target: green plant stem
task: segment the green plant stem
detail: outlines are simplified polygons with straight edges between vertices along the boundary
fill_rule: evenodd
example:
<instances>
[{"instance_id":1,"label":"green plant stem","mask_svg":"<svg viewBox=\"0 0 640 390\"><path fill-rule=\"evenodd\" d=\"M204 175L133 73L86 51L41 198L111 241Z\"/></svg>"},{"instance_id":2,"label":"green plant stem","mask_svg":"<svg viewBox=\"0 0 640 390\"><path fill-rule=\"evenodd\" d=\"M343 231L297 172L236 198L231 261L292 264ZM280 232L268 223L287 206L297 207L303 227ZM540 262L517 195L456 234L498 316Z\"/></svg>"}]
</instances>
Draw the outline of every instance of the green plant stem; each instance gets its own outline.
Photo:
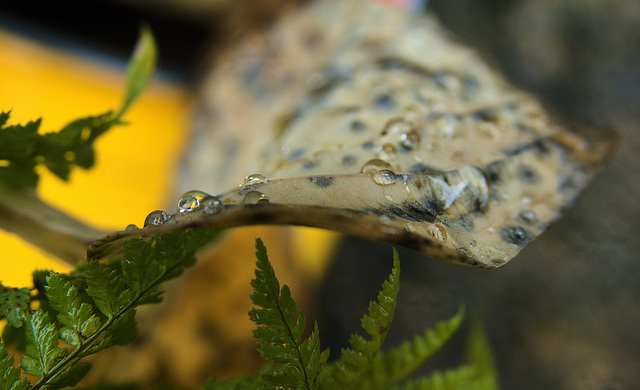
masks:
<instances>
[{"instance_id":1,"label":"green plant stem","mask_svg":"<svg viewBox=\"0 0 640 390\"><path fill-rule=\"evenodd\" d=\"M277 308L283 323L284 323L287 330L288 335L295 347L298 357L299 362L300 360L304 381L305 389L310 390L311 388L307 374L304 364L303 360L298 343L293 334L292 330L287 322L279 301L277 297L280 295L278 291L273 291L272 289L271 293L275 298Z\"/></svg>"}]
</instances>

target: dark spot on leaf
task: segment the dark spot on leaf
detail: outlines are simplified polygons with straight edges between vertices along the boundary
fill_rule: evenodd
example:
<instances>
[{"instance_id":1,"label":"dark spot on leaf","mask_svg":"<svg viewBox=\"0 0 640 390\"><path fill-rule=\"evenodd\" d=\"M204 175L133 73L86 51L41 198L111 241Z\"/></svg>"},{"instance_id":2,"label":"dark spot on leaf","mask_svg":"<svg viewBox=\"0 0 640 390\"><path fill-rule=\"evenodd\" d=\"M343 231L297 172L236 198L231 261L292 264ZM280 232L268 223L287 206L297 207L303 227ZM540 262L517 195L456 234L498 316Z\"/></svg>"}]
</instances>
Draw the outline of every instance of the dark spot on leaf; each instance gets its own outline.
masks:
<instances>
[{"instance_id":1,"label":"dark spot on leaf","mask_svg":"<svg viewBox=\"0 0 640 390\"><path fill-rule=\"evenodd\" d=\"M401 71L410 72L420 76L427 77L431 77L433 76L432 72L417 64L412 63L401 58L393 57L391 58L384 58L378 61L377 64L380 68L384 70L395 71Z\"/></svg>"},{"instance_id":2,"label":"dark spot on leaf","mask_svg":"<svg viewBox=\"0 0 640 390\"><path fill-rule=\"evenodd\" d=\"M373 149L375 145L375 143L371 141L367 142L364 143L360 145L364 149Z\"/></svg>"},{"instance_id":3,"label":"dark spot on leaf","mask_svg":"<svg viewBox=\"0 0 640 390\"><path fill-rule=\"evenodd\" d=\"M310 161L303 163L303 168L306 169L313 169L317 164L317 162Z\"/></svg>"},{"instance_id":4,"label":"dark spot on leaf","mask_svg":"<svg viewBox=\"0 0 640 390\"><path fill-rule=\"evenodd\" d=\"M456 77L454 75L446 71L439 71L434 75L434 79L437 86L442 89L449 89L449 80L454 77Z\"/></svg>"},{"instance_id":5,"label":"dark spot on leaf","mask_svg":"<svg viewBox=\"0 0 640 390\"><path fill-rule=\"evenodd\" d=\"M431 222L436 221L437 214L431 209L431 204L425 204L411 203L408 201L404 201L401 205L391 204L383 206L380 209L384 214L396 216L408 220L418 222L424 221Z\"/></svg>"},{"instance_id":6,"label":"dark spot on leaf","mask_svg":"<svg viewBox=\"0 0 640 390\"><path fill-rule=\"evenodd\" d=\"M289 160L296 160L300 158L304 157L304 156L306 152L303 148L301 148L293 151L289 156Z\"/></svg>"},{"instance_id":7,"label":"dark spot on leaf","mask_svg":"<svg viewBox=\"0 0 640 390\"><path fill-rule=\"evenodd\" d=\"M427 210L428 210L436 216L443 214L445 210L443 202L439 200L428 197L425 196L422 201L422 203Z\"/></svg>"},{"instance_id":8,"label":"dark spot on leaf","mask_svg":"<svg viewBox=\"0 0 640 390\"><path fill-rule=\"evenodd\" d=\"M532 134L534 133L534 129L531 127L524 124L520 122L519 121L516 125L517 129L523 133Z\"/></svg>"},{"instance_id":9,"label":"dark spot on leaf","mask_svg":"<svg viewBox=\"0 0 640 390\"><path fill-rule=\"evenodd\" d=\"M537 173L532 168L525 165L522 165L518 167L517 174L520 179L525 182L531 184L537 183L539 181L539 177Z\"/></svg>"},{"instance_id":10,"label":"dark spot on leaf","mask_svg":"<svg viewBox=\"0 0 640 390\"><path fill-rule=\"evenodd\" d=\"M466 217L463 217L456 221L455 226L459 229L468 232L472 232L474 229L474 225L472 220Z\"/></svg>"},{"instance_id":11,"label":"dark spot on leaf","mask_svg":"<svg viewBox=\"0 0 640 390\"><path fill-rule=\"evenodd\" d=\"M493 185L499 184L502 180L503 172L505 168L505 161L496 161L485 166L483 170L488 181Z\"/></svg>"},{"instance_id":12,"label":"dark spot on leaf","mask_svg":"<svg viewBox=\"0 0 640 390\"><path fill-rule=\"evenodd\" d=\"M548 155L550 151L550 149L548 143L543 140L538 140L532 143L533 148L540 154L543 155Z\"/></svg>"},{"instance_id":13,"label":"dark spot on leaf","mask_svg":"<svg viewBox=\"0 0 640 390\"><path fill-rule=\"evenodd\" d=\"M479 90L480 86L480 84L477 78L472 75L468 74L463 77L463 83L467 92L473 93Z\"/></svg>"},{"instance_id":14,"label":"dark spot on leaf","mask_svg":"<svg viewBox=\"0 0 640 390\"><path fill-rule=\"evenodd\" d=\"M483 204L482 200L478 197L475 197L473 201L473 207L472 211L475 212L480 212L484 211Z\"/></svg>"},{"instance_id":15,"label":"dark spot on leaf","mask_svg":"<svg viewBox=\"0 0 640 390\"><path fill-rule=\"evenodd\" d=\"M358 119L356 119L352 121L350 125L350 129L355 132L360 132L366 129L366 127L365 123Z\"/></svg>"},{"instance_id":16,"label":"dark spot on leaf","mask_svg":"<svg viewBox=\"0 0 640 390\"><path fill-rule=\"evenodd\" d=\"M332 183L333 181L333 177L329 176L320 176L322 177L308 178L313 182L318 186L318 187L323 188L329 187Z\"/></svg>"},{"instance_id":17,"label":"dark spot on leaf","mask_svg":"<svg viewBox=\"0 0 640 390\"><path fill-rule=\"evenodd\" d=\"M333 66L326 69L322 74L319 81L311 90L309 94L310 98L315 102L321 101L323 99L330 93L340 85L349 79L349 72L345 69Z\"/></svg>"},{"instance_id":18,"label":"dark spot on leaf","mask_svg":"<svg viewBox=\"0 0 640 390\"><path fill-rule=\"evenodd\" d=\"M376 97L373 104L376 109L380 109L389 110L394 109L396 106L396 102L392 95L388 93L385 93Z\"/></svg>"},{"instance_id":19,"label":"dark spot on leaf","mask_svg":"<svg viewBox=\"0 0 640 390\"><path fill-rule=\"evenodd\" d=\"M455 249L457 250L457 252L466 259L466 258L470 258L472 257L472 253L471 252L468 248L460 247Z\"/></svg>"},{"instance_id":20,"label":"dark spot on leaf","mask_svg":"<svg viewBox=\"0 0 640 390\"><path fill-rule=\"evenodd\" d=\"M496 110L491 109L488 109L484 110L478 110L471 114L471 117L474 119L487 122L491 122L495 123L497 121L498 117Z\"/></svg>"},{"instance_id":21,"label":"dark spot on leaf","mask_svg":"<svg viewBox=\"0 0 640 390\"><path fill-rule=\"evenodd\" d=\"M541 155L547 155L549 152L549 147L546 141L540 139L533 142L526 144L517 146L513 148L502 151L507 156L513 156L518 155L526 151L533 149Z\"/></svg>"},{"instance_id":22,"label":"dark spot on leaf","mask_svg":"<svg viewBox=\"0 0 640 390\"><path fill-rule=\"evenodd\" d=\"M346 166L351 166L355 164L357 160L357 159L355 156L351 155L345 155L342 160L342 164Z\"/></svg>"},{"instance_id":23,"label":"dark spot on leaf","mask_svg":"<svg viewBox=\"0 0 640 390\"><path fill-rule=\"evenodd\" d=\"M574 181L571 177L567 176L561 180L561 181L559 185L559 191L564 191L571 190L575 189L576 185Z\"/></svg>"},{"instance_id":24,"label":"dark spot on leaf","mask_svg":"<svg viewBox=\"0 0 640 390\"><path fill-rule=\"evenodd\" d=\"M242 74L242 79L245 87L252 87L258 80L260 76L262 69L262 63L257 62L251 64L245 68Z\"/></svg>"}]
</instances>

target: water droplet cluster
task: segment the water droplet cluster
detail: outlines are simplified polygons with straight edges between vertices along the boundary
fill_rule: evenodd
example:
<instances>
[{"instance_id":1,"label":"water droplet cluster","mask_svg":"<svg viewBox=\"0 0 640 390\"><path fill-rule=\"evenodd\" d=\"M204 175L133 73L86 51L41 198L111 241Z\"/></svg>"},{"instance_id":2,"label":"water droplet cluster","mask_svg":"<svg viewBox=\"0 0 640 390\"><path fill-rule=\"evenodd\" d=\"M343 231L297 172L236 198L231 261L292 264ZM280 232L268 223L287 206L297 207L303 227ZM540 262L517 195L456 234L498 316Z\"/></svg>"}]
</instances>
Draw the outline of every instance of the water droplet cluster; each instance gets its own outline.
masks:
<instances>
[{"instance_id":1,"label":"water droplet cluster","mask_svg":"<svg viewBox=\"0 0 640 390\"><path fill-rule=\"evenodd\" d=\"M224 207L220 198L208 194L202 191L193 190L186 192L180 196L176 203L176 215L181 215L199 211L207 215L213 215L221 212ZM174 216L167 212L162 210L155 210L148 215L144 222L144 227L151 226L161 226L174 218ZM246 192L241 203L248 204L255 204L269 202L268 196L256 190ZM260 174L253 174L246 177L239 186L242 189L252 186L265 183L267 181L266 177ZM135 225L129 225L125 230L130 232L138 229Z\"/></svg>"}]
</instances>

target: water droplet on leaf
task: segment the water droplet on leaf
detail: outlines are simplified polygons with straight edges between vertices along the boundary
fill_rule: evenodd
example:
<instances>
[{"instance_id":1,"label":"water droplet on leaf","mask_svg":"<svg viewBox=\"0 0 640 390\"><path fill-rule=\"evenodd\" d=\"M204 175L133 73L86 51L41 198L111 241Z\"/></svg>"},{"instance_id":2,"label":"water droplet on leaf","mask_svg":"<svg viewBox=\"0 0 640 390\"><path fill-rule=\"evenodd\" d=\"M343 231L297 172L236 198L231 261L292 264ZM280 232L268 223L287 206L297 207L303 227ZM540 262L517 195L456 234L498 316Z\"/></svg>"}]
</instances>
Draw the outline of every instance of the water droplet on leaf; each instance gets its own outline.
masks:
<instances>
[{"instance_id":1,"label":"water droplet on leaf","mask_svg":"<svg viewBox=\"0 0 640 390\"><path fill-rule=\"evenodd\" d=\"M411 150L415 149L420 143L421 139L420 135L416 130L412 130L410 131L402 134L401 137L401 143L402 147L407 148L405 149Z\"/></svg>"},{"instance_id":2,"label":"water droplet on leaf","mask_svg":"<svg viewBox=\"0 0 640 390\"><path fill-rule=\"evenodd\" d=\"M378 152L380 156L380 157L388 159L395 159L397 156L397 149L394 145L390 143L387 143L383 145L382 146Z\"/></svg>"},{"instance_id":3,"label":"water droplet on leaf","mask_svg":"<svg viewBox=\"0 0 640 390\"><path fill-rule=\"evenodd\" d=\"M435 225L431 225L429 229L429 233L436 239L440 241L445 241L447 237L447 232L445 228L441 225L437 224L433 224Z\"/></svg>"},{"instance_id":4,"label":"water droplet on leaf","mask_svg":"<svg viewBox=\"0 0 640 390\"><path fill-rule=\"evenodd\" d=\"M414 126L412 122L404 118L400 117L397 117L390 120L385 124L381 134L383 136L399 134L413 130Z\"/></svg>"},{"instance_id":5,"label":"water droplet on leaf","mask_svg":"<svg viewBox=\"0 0 640 390\"><path fill-rule=\"evenodd\" d=\"M370 174L386 169L391 170L392 167L390 163L381 159L371 159L364 164L361 169L361 173Z\"/></svg>"},{"instance_id":6,"label":"water droplet on leaf","mask_svg":"<svg viewBox=\"0 0 640 390\"><path fill-rule=\"evenodd\" d=\"M531 210L523 210L519 215L520 220L521 220L528 224L532 224L536 222L536 217L535 213Z\"/></svg>"},{"instance_id":7,"label":"water droplet on leaf","mask_svg":"<svg viewBox=\"0 0 640 390\"><path fill-rule=\"evenodd\" d=\"M244 180L239 186L241 188L245 188L252 185L261 184L265 183L268 179L266 177L260 174L252 174L247 176Z\"/></svg>"},{"instance_id":8,"label":"water droplet on leaf","mask_svg":"<svg viewBox=\"0 0 640 390\"><path fill-rule=\"evenodd\" d=\"M125 231L130 232L130 231L134 231L140 229L134 224L129 224L125 229Z\"/></svg>"},{"instance_id":9,"label":"water droplet on leaf","mask_svg":"<svg viewBox=\"0 0 640 390\"><path fill-rule=\"evenodd\" d=\"M201 191L193 190L185 193L181 196L177 202L176 207L176 211L180 213L191 212L197 209L201 200L209 195Z\"/></svg>"},{"instance_id":10,"label":"water droplet on leaf","mask_svg":"<svg viewBox=\"0 0 640 390\"><path fill-rule=\"evenodd\" d=\"M200 201L200 207L205 214L210 215L215 214L221 211L223 207L222 203L217 197L213 196L207 196Z\"/></svg>"},{"instance_id":11,"label":"water droplet on leaf","mask_svg":"<svg viewBox=\"0 0 640 390\"><path fill-rule=\"evenodd\" d=\"M248 191L244 196L242 202L245 204L253 204L264 203L269 201L268 197L264 194L258 191Z\"/></svg>"},{"instance_id":12,"label":"water droplet on leaf","mask_svg":"<svg viewBox=\"0 0 640 390\"><path fill-rule=\"evenodd\" d=\"M377 172L372 175L373 180L376 184L383 185L389 185L394 184L397 180L397 176L393 171L385 169Z\"/></svg>"},{"instance_id":13,"label":"water droplet on leaf","mask_svg":"<svg viewBox=\"0 0 640 390\"><path fill-rule=\"evenodd\" d=\"M144 226L159 226L163 224L172 218L171 214L161 210L157 210L150 213L146 218L144 222Z\"/></svg>"}]
</instances>

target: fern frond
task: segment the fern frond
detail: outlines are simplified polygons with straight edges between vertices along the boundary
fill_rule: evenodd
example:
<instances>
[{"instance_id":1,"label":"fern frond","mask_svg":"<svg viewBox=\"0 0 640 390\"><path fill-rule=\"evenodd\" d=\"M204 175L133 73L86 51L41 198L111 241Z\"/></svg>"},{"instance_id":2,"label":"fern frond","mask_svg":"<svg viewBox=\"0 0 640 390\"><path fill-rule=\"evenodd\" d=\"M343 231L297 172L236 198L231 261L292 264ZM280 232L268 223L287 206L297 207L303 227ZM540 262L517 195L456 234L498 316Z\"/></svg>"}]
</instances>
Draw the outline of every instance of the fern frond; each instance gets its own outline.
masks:
<instances>
[{"instance_id":1,"label":"fern frond","mask_svg":"<svg viewBox=\"0 0 640 390\"><path fill-rule=\"evenodd\" d=\"M51 390L74 385L88 372L90 365L80 364L81 359L116 344L126 344L136 336L135 308L139 305L159 300L158 284L180 274L185 267L194 264L196 251L219 234L216 230L199 229L154 236L147 240L136 239L126 243L122 261L108 264L93 260L80 267L73 276L60 275L54 272L35 272L39 294L34 297L40 301L41 308L33 312L28 312L29 300L23 305L25 309L15 318L23 322L22 327L10 326L14 341L20 339L19 335L23 334L26 341L25 356L20 360L23 372L40 378L29 389L36 390L44 388ZM8 356L3 344L0 349L0 368L3 380L9 378L11 383L0 386L0 390L10 389L23 390L20 378L20 369L13 366L13 357ZM14 294L8 299L21 302L32 298L27 291L9 289ZM71 350L59 346L61 340L71 346ZM10 298L19 294L20 298Z\"/></svg>"},{"instance_id":2,"label":"fern frond","mask_svg":"<svg viewBox=\"0 0 640 390\"><path fill-rule=\"evenodd\" d=\"M326 389L368 389L365 384L368 380L367 378L371 373L372 368L390 326L396 306L396 300L399 289L399 280L400 272L398 255L394 248L394 262L390 276L383 284L382 289L378 295L378 302L370 302L368 314L363 317L361 321L362 327L372 339L368 340L359 335L353 335L350 340L351 349L343 349L339 360L327 366L321 377L321 388Z\"/></svg>"},{"instance_id":3,"label":"fern frond","mask_svg":"<svg viewBox=\"0 0 640 390\"><path fill-rule=\"evenodd\" d=\"M457 368L444 371L435 371L430 376L408 381L402 385L389 388L389 390L470 390L475 389L480 390L481 388L475 387L475 380L477 373L473 367L467 366L462 366Z\"/></svg>"},{"instance_id":4,"label":"fern frond","mask_svg":"<svg viewBox=\"0 0 640 390\"><path fill-rule=\"evenodd\" d=\"M25 329L27 341L26 352L26 356L22 357L21 362L22 369L29 375L38 376L47 376L53 371L58 361L66 355L68 349L58 347L58 334L53 323L49 321L49 317L47 313L39 309L32 314L28 314L25 319Z\"/></svg>"},{"instance_id":5,"label":"fern frond","mask_svg":"<svg viewBox=\"0 0 640 390\"><path fill-rule=\"evenodd\" d=\"M474 315L471 320L471 324L465 352L465 359L468 365L474 368L476 375L473 389L486 390L495 390L500 389L497 372L487 333L482 321L478 315Z\"/></svg>"},{"instance_id":6,"label":"fern frond","mask_svg":"<svg viewBox=\"0 0 640 390\"><path fill-rule=\"evenodd\" d=\"M260 345L258 349L260 353L266 360L275 364L272 369L261 375L262 379L276 387L294 389L315 389L318 385L318 377L328 357L328 350L322 351L320 344L317 323L309 338L302 343L302 336L305 326L305 316L300 312L291 296L288 286L280 284L268 259L267 252L261 240L256 239L256 254L257 258L255 276L251 283L254 291L250 298L255 306L248 314L259 327L252 333Z\"/></svg>"},{"instance_id":7,"label":"fern frond","mask_svg":"<svg viewBox=\"0 0 640 390\"><path fill-rule=\"evenodd\" d=\"M403 343L398 347L379 354L374 360L369 374L364 377L362 388L373 389L384 389L393 384L405 378L421 366L445 345L449 340L458 330L464 318L465 311L464 306L461 306L457 314L449 320L440 322L432 329L427 329L423 335L416 336L412 341L407 341Z\"/></svg>"},{"instance_id":8,"label":"fern frond","mask_svg":"<svg viewBox=\"0 0 640 390\"><path fill-rule=\"evenodd\" d=\"M25 378L20 378L21 374L21 370L17 367L14 366L14 355L9 355L3 343L0 342L0 390L27 390L30 385L29 381Z\"/></svg>"},{"instance_id":9,"label":"fern frond","mask_svg":"<svg viewBox=\"0 0 640 390\"><path fill-rule=\"evenodd\" d=\"M261 383L259 374L255 374L248 376L239 376L228 380L223 382L219 382L213 379L209 379L202 385L201 390L256 390L264 388Z\"/></svg>"},{"instance_id":10,"label":"fern frond","mask_svg":"<svg viewBox=\"0 0 640 390\"><path fill-rule=\"evenodd\" d=\"M6 318L8 325L17 328L23 326L23 319L25 315L25 311L28 311L28 306L30 299L30 294L28 288L12 288L4 286L0 282L0 320L5 319Z\"/></svg>"}]
</instances>

